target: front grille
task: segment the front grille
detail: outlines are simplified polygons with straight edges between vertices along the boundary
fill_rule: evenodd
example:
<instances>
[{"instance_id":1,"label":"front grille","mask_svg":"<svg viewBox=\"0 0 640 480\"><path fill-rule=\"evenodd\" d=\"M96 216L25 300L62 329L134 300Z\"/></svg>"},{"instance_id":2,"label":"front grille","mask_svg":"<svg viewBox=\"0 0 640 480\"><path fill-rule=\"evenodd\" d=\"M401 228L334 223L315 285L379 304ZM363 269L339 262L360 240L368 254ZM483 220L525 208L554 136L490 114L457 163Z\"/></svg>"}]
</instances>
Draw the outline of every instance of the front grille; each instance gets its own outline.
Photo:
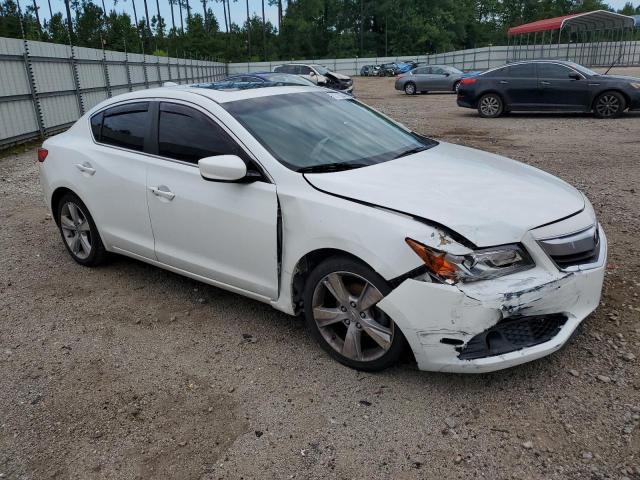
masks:
<instances>
[{"instance_id":1,"label":"front grille","mask_svg":"<svg viewBox=\"0 0 640 480\"><path fill-rule=\"evenodd\" d=\"M561 270L565 270L582 265L594 263L598 261L600 252L600 241L597 224L578 232L563 236L538 240L539 244Z\"/></svg>"},{"instance_id":2,"label":"front grille","mask_svg":"<svg viewBox=\"0 0 640 480\"><path fill-rule=\"evenodd\" d=\"M475 336L459 349L459 359L468 360L503 354L540 344L550 340L558 333L567 320L566 316L559 314L540 316L520 317L505 319L489 329Z\"/></svg>"}]
</instances>

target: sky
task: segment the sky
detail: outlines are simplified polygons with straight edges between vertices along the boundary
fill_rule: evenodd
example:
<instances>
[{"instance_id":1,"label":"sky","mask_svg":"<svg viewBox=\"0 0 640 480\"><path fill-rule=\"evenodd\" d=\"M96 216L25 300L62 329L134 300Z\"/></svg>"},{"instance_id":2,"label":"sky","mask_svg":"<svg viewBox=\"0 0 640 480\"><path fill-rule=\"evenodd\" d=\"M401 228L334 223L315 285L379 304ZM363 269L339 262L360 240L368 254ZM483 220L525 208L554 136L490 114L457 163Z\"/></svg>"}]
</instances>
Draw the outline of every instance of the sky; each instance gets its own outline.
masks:
<instances>
[{"instance_id":1,"label":"sky","mask_svg":"<svg viewBox=\"0 0 640 480\"><path fill-rule=\"evenodd\" d=\"M240 25L246 20L246 0L230 0L231 14L231 21ZM220 30L224 31L224 16L222 2L213 0L207 0L207 7L211 8L220 26ZM171 12L168 0L159 0L161 16L165 19L167 28L171 28ZM265 17L277 27L277 7L267 5L269 1L265 0ZM127 11L133 20L132 0L117 0L116 11ZM42 21L49 20L50 16L46 0L36 0ZM262 13L261 0L249 0L249 8L251 16L255 13L261 17ZM50 0L53 13L65 11L64 0ZM189 0L192 12L202 14L202 0ZM139 20L144 16L144 5L143 0L134 0ZM157 14L156 0L147 0L150 17ZM177 27L179 24L179 10L177 4L173 6ZM107 10L113 9L113 0L104 0ZM32 0L24 0L20 2L24 8L28 4L32 3ZM101 0L91 0L98 5L102 6ZM183 6L183 13L186 20L186 10ZM282 3L286 6L286 0Z\"/></svg>"},{"instance_id":2,"label":"sky","mask_svg":"<svg viewBox=\"0 0 640 480\"><path fill-rule=\"evenodd\" d=\"M246 20L246 0L231 0L231 21L240 25ZM136 1L136 7L139 19L144 17L144 7L143 0L117 0L116 10L120 11L124 10L133 17L132 1ZM218 21L221 30L224 30L223 7L219 0L207 0L208 8L212 9ZM169 0L159 0L161 14L165 20L167 27L171 27L171 14ZM265 15L277 28L277 7L267 5L269 1L265 0ZM50 16L46 0L35 0L40 7L41 20L48 20ZM249 7L251 15L256 14L261 17L261 0L249 0ZM50 0L53 12L64 12L64 0ZM202 13L202 5L201 0L189 0L193 12ZM608 0L608 4L615 9L623 8L627 0ZM147 0L150 17L156 14L156 0ZM179 11L177 5L173 7L177 25L179 25ZM113 5L113 0L104 0L107 10L111 9ZM640 5L640 0L631 0L634 6ZM23 0L23 9L31 0ZM101 6L101 0L92 0L97 4ZM183 8L183 13L186 19L186 9ZM282 1L286 8L286 0Z\"/></svg>"}]
</instances>

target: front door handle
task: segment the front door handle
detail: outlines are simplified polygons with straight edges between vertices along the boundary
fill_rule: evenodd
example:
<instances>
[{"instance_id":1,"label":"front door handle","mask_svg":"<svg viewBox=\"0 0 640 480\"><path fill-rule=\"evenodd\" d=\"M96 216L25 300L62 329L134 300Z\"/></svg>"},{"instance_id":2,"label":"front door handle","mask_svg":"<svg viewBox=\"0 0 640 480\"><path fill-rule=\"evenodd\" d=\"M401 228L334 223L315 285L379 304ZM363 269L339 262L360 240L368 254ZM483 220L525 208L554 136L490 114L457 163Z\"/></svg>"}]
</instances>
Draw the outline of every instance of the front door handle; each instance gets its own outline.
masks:
<instances>
[{"instance_id":1,"label":"front door handle","mask_svg":"<svg viewBox=\"0 0 640 480\"><path fill-rule=\"evenodd\" d=\"M94 175L96 171L89 162L84 162L81 164L75 164L76 168L81 171L81 172L86 173L89 175Z\"/></svg>"},{"instance_id":2,"label":"front door handle","mask_svg":"<svg viewBox=\"0 0 640 480\"><path fill-rule=\"evenodd\" d=\"M541 81L541 83L540 81L541 85L551 85L551 82L545 81Z\"/></svg>"},{"instance_id":3,"label":"front door handle","mask_svg":"<svg viewBox=\"0 0 640 480\"><path fill-rule=\"evenodd\" d=\"M502 80L498 83L503 84L507 84L510 82L503 80Z\"/></svg>"},{"instance_id":4,"label":"front door handle","mask_svg":"<svg viewBox=\"0 0 640 480\"><path fill-rule=\"evenodd\" d=\"M174 199L175 198L175 194L174 193L170 191L168 187L164 185L161 185L157 187L149 187L149 190L155 195L166 199L170 201Z\"/></svg>"}]
</instances>

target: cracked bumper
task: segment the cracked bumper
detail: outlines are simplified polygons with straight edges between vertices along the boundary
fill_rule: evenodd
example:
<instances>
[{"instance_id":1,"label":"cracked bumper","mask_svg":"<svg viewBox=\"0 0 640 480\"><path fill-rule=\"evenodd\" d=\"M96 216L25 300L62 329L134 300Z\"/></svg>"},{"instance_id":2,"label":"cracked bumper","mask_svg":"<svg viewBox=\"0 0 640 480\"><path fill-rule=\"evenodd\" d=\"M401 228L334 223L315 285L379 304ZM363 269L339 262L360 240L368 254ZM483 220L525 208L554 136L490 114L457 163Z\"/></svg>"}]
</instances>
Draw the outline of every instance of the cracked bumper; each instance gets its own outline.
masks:
<instances>
[{"instance_id":1,"label":"cracked bumper","mask_svg":"<svg viewBox=\"0 0 640 480\"><path fill-rule=\"evenodd\" d=\"M412 349L420 370L477 373L499 370L541 358L558 350L569 340L578 326L599 304L606 262L607 244L604 233L601 229L600 262L592 268L571 272L561 272L537 246L533 240L524 243L537 259L535 269L497 279L465 284L450 285L407 279L379 303L378 307L387 313L401 329ZM468 360L459 359L460 351L475 336L489 329L504 319L514 317L548 315L563 314L567 319L556 335L546 342L507 353Z\"/></svg>"}]
</instances>

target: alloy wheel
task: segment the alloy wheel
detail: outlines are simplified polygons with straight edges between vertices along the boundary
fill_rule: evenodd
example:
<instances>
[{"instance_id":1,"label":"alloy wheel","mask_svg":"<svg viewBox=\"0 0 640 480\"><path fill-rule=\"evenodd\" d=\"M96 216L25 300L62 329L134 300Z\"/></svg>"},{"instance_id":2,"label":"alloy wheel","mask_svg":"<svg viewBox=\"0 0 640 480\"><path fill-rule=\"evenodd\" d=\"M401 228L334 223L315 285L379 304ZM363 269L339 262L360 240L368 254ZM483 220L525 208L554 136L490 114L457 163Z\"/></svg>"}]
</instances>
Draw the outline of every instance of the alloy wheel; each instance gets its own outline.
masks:
<instances>
[{"instance_id":1,"label":"alloy wheel","mask_svg":"<svg viewBox=\"0 0 640 480\"><path fill-rule=\"evenodd\" d=\"M486 96L482 98L480 105L480 109L483 114L488 117L493 117L499 112L500 108L500 103L498 99L494 96Z\"/></svg>"},{"instance_id":2,"label":"alloy wheel","mask_svg":"<svg viewBox=\"0 0 640 480\"><path fill-rule=\"evenodd\" d=\"M596 110L599 115L603 117L609 117L617 115L621 107L619 99L615 95L607 94L600 97L596 105Z\"/></svg>"},{"instance_id":3,"label":"alloy wheel","mask_svg":"<svg viewBox=\"0 0 640 480\"><path fill-rule=\"evenodd\" d=\"M91 231L89 222L86 215L78 205L72 202L66 202L63 206L60 212L60 226L62 230L63 236L71 252L79 259L84 260L88 258L91 253L92 246Z\"/></svg>"},{"instance_id":4,"label":"alloy wheel","mask_svg":"<svg viewBox=\"0 0 640 480\"><path fill-rule=\"evenodd\" d=\"M373 361L381 357L391 348L394 337L394 324L389 317L375 305L384 297L375 286L359 275L345 271L329 273L316 285L313 295L313 316L319 331L328 344L337 352L348 359L361 362Z\"/></svg>"},{"instance_id":5,"label":"alloy wheel","mask_svg":"<svg viewBox=\"0 0 640 480\"><path fill-rule=\"evenodd\" d=\"M405 87L405 93L409 95L411 95L415 94L416 90L416 88L414 84L412 83L408 83Z\"/></svg>"}]
</instances>

